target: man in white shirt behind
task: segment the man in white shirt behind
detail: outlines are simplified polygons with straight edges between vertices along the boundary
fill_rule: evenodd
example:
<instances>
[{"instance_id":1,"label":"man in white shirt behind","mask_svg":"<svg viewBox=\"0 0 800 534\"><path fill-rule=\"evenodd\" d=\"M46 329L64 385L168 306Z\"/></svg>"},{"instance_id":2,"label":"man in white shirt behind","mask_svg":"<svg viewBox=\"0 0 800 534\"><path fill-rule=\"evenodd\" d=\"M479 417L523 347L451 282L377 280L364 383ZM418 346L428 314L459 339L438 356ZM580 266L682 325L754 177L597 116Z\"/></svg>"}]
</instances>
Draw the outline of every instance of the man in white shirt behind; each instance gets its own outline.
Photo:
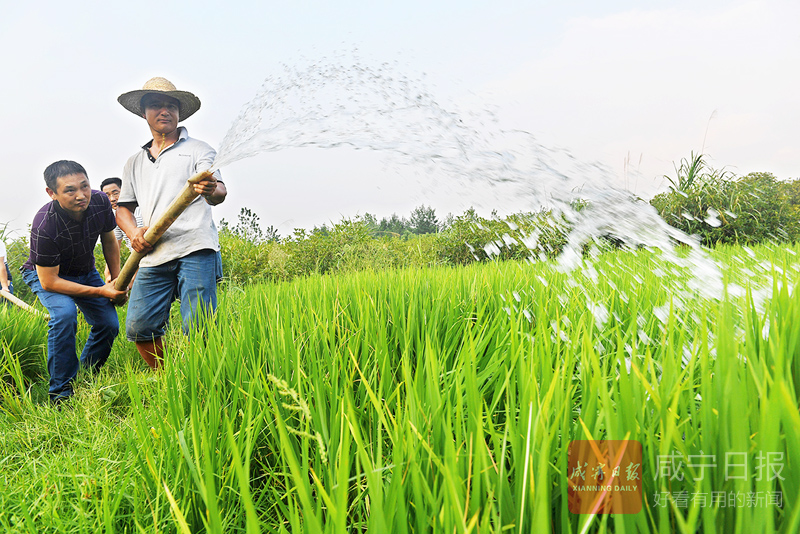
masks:
<instances>
[{"instance_id":1,"label":"man in white shirt behind","mask_svg":"<svg viewBox=\"0 0 800 534\"><path fill-rule=\"evenodd\" d=\"M122 180L117 177L111 177L101 181L100 190L108 196L113 209L116 215L118 201L122 186ZM114 231L116 237L121 251L122 244L123 240L131 251L132 249L130 240L121 229L117 226ZM138 206L134 211L134 215L137 227L143 227L143 221ZM111 281L110 272L107 265L105 268L105 276L106 282Z\"/></svg>"}]
</instances>

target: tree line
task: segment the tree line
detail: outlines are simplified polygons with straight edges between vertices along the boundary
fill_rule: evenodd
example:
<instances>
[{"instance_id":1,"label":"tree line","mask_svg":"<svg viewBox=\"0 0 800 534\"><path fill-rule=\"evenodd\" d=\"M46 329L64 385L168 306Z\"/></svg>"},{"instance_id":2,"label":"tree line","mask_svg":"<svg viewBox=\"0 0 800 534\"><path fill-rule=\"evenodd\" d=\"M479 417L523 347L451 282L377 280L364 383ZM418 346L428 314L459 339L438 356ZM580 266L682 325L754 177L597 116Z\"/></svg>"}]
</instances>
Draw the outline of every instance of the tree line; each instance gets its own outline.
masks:
<instances>
[{"instance_id":1,"label":"tree line","mask_svg":"<svg viewBox=\"0 0 800 534\"><path fill-rule=\"evenodd\" d=\"M235 222L220 221L220 242L226 279L235 284L289 280L304 276L367 269L380 269L436 265L460 265L492 259L546 259L558 256L566 243L570 228L566 221L546 210L516 213L501 219L494 212L485 218L471 208L459 215L449 214L441 220L432 206L420 205L406 217L395 214L380 219L369 213L308 230L297 228L290 236L281 236L273 226L262 227L259 216L249 208L243 206ZM666 222L690 235L697 235L704 246L736 243L749 245L767 241L794 242L800 237L800 180L780 181L771 173L761 172L741 176L710 167L703 154L692 154L675 166L675 176L665 176L670 184L669 190L654 197L649 202ZM8 244L8 259L13 273L27 259L28 238L19 238ZM15 276L15 289L22 298L32 300L25 285ZM612 248L625 245L617 240L606 242L599 236L595 245ZM99 269L103 270L104 260L98 248L96 256ZM130 252L123 246L123 262ZM577 209L592 201L588 199L579 203Z\"/></svg>"},{"instance_id":2,"label":"tree line","mask_svg":"<svg viewBox=\"0 0 800 534\"><path fill-rule=\"evenodd\" d=\"M430 234L446 230L452 223L453 217L450 213L443 222L439 221L434 208L423 204L415 208L407 219L394 213L389 217L384 217L378 220L376 216L367 212L358 218L374 238L383 235L395 237ZM242 207L236 222L232 224L223 218L220 224L220 232L228 232L232 235L255 243L272 242L278 242L282 239L276 228L272 226L265 228L261 227L259 216L247 207ZM308 235L329 235L332 229L326 223L319 226L315 226Z\"/></svg>"}]
</instances>

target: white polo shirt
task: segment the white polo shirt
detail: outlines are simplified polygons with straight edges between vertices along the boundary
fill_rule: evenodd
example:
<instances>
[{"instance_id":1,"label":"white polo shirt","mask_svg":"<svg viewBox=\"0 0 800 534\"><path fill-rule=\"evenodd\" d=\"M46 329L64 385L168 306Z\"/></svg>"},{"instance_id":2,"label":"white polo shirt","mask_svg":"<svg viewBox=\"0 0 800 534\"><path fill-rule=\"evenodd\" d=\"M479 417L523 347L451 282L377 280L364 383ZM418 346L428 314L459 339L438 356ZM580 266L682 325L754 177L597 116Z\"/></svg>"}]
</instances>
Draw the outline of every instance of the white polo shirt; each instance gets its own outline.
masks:
<instances>
[{"instance_id":1,"label":"white polo shirt","mask_svg":"<svg viewBox=\"0 0 800 534\"><path fill-rule=\"evenodd\" d=\"M137 202L144 226L149 226L157 221L174 199L178 196L190 177L211 167L216 155L215 150L206 143L189 137L185 127L179 127L179 138L177 142L163 150L153 162L148 149L150 142L143 147L127 161L122 174L123 184L118 203ZM218 233L212 218L211 206L199 195L175 221L156 244L153 251L145 256L140 263L141 268L160 265L202 249L219 250ZM215 171L214 176L219 179L219 171Z\"/></svg>"}]
</instances>

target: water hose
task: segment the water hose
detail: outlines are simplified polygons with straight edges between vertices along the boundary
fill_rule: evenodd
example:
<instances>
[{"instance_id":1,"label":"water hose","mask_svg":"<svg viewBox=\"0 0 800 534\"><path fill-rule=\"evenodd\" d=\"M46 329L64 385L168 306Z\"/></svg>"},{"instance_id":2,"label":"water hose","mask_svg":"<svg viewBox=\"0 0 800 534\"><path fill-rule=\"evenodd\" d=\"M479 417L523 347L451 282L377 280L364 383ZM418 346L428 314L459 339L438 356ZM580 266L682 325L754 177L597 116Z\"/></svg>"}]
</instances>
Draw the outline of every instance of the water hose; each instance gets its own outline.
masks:
<instances>
[{"instance_id":1,"label":"water hose","mask_svg":"<svg viewBox=\"0 0 800 534\"><path fill-rule=\"evenodd\" d=\"M180 215L199 195L193 188L195 184L207 179L212 175L213 171L207 170L199 173L188 179L187 183L181 191L155 223L151 224L143 236L146 241L154 246L172 224ZM119 291L126 289L130 283L139 267L139 263L146 254L133 251L122 268L115 282L115 288Z\"/></svg>"}]
</instances>

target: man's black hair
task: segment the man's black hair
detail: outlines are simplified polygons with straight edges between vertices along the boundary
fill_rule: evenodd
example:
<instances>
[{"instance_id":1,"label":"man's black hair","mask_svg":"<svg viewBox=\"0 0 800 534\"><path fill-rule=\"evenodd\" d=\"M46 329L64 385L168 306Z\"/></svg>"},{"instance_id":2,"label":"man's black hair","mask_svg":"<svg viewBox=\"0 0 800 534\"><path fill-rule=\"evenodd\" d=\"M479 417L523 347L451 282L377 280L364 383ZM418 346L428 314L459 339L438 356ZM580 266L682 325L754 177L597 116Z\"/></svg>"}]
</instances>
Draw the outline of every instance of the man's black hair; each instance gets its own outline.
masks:
<instances>
[{"instance_id":1,"label":"man's black hair","mask_svg":"<svg viewBox=\"0 0 800 534\"><path fill-rule=\"evenodd\" d=\"M100 185L100 190L102 191L105 186L112 184L116 184L120 189L122 186L122 182L120 178L116 177L111 177L103 180Z\"/></svg>"},{"instance_id":2,"label":"man's black hair","mask_svg":"<svg viewBox=\"0 0 800 534\"><path fill-rule=\"evenodd\" d=\"M67 160L61 160L51 164L45 169L44 174L45 182L48 188L55 192L57 191L57 179L60 177L76 174L82 174L88 177L88 175L83 166L76 162Z\"/></svg>"}]
</instances>

